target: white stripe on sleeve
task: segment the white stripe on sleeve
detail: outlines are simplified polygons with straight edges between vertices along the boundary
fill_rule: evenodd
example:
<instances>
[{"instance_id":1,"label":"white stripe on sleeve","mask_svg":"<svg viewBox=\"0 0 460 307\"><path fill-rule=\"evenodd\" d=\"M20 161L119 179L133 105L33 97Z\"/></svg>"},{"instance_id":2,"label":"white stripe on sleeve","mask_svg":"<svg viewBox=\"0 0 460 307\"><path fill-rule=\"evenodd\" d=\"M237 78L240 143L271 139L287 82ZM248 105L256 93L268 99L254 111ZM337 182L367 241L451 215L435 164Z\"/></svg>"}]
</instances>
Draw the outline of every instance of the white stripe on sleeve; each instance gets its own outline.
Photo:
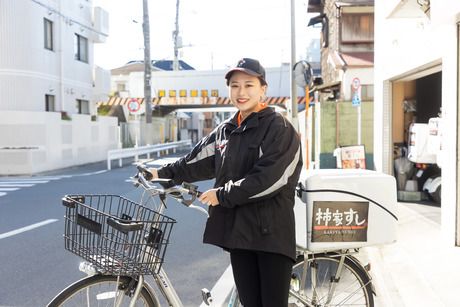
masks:
<instances>
[{"instance_id":1,"label":"white stripe on sleeve","mask_svg":"<svg viewBox=\"0 0 460 307\"><path fill-rule=\"evenodd\" d=\"M192 160L185 162L188 164L192 164L209 157L214 156L215 152L215 142L213 142L209 144L202 148Z\"/></svg>"},{"instance_id":2,"label":"white stripe on sleeve","mask_svg":"<svg viewBox=\"0 0 460 307\"><path fill-rule=\"evenodd\" d=\"M290 164L288 166L280 178L271 186L267 189L255 195L250 197L250 199L251 199L264 196L269 194L275 191L283 186L287 184L289 178L294 172L297 165L299 161L300 155L300 147L299 147L294 158Z\"/></svg>"}]
</instances>

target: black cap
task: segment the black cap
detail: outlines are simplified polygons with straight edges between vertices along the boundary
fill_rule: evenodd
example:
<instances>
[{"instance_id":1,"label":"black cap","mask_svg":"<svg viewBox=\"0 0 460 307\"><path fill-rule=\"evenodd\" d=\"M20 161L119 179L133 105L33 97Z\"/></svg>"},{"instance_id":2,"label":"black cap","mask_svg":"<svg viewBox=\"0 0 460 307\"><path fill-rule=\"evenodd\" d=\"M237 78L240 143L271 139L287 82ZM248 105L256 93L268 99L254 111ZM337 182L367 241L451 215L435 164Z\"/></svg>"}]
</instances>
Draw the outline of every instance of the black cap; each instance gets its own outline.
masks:
<instances>
[{"instance_id":1,"label":"black cap","mask_svg":"<svg viewBox=\"0 0 460 307\"><path fill-rule=\"evenodd\" d=\"M227 85L229 85L229 81L231 77L232 74L236 71L241 71L246 73L250 75L258 77L263 85L267 85L267 83L265 79L265 70L259 62L259 61L254 59L248 58L244 58L240 60L239 60L236 66L228 71L225 76L225 78L227 81Z\"/></svg>"}]
</instances>

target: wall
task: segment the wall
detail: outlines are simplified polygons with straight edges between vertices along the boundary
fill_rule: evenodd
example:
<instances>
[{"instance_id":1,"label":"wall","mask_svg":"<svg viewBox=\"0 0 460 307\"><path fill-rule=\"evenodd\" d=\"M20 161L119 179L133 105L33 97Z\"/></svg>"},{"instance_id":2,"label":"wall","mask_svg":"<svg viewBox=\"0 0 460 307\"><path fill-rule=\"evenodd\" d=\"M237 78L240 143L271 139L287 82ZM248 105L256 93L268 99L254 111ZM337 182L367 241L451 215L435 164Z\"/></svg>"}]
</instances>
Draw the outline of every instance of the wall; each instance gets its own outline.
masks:
<instances>
[{"instance_id":1,"label":"wall","mask_svg":"<svg viewBox=\"0 0 460 307\"><path fill-rule=\"evenodd\" d=\"M429 70L438 65L442 65L442 114L444 131L449 131L448 137L443 137L442 165L457 165L457 147L455 131L457 131L458 51L457 23L460 15L460 2L455 0L431 1L431 19L426 18L416 10L411 12L412 16L407 16L403 18L387 18L394 14L395 2L375 1L376 20L375 25L376 32L375 51L375 71L374 150L375 162L377 170L391 173L392 159L391 119L387 118L385 113L393 104L391 95L393 84L408 75ZM455 240L457 201L456 189L458 184L456 171L454 167L442 169L442 230L445 238L451 246Z\"/></svg>"},{"instance_id":2,"label":"wall","mask_svg":"<svg viewBox=\"0 0 460 307\"><path fill-rule=\"evenodd\" d=\"M0 175L7 175L30 174L77 165L105 160L107 156L107 151L118 147L118 132L117 119L113 117L98 117L96 121L91 121L91 116L76 114L72 115L72 120L61 120L61 114L54 112L35 112L1 111L0 116Z\"/></svg>"},{"instance_id":3,"label":"wall","mask_svg":"<svg viewBox=\"0 0 460 307\"><path fill-rule=\"evenodd\" d=\"M358 137L358 111L357 107L353 107L351 101L343 101L339 102L325 102L321 103L321 168L336 168L336 159L333 155L333 150L341 146L354 145L359 144ZM369 159L366 164L367 169L373 169L373 164L372 160L373 154L373 111L374 105L373 101L363 101L361 104L361 144L364 145L366 155Z\"/></svg>"}]
</instances>

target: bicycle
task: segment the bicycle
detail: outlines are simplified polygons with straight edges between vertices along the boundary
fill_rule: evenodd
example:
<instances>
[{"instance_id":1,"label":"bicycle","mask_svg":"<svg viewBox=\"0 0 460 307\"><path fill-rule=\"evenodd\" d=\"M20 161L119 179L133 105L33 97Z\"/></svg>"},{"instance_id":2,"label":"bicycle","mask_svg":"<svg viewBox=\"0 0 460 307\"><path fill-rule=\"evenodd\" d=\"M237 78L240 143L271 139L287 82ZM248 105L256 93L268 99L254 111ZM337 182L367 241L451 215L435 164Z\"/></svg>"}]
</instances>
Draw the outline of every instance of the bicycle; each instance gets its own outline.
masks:
<instances>
[{"instance_id":1,"label":"bicycle","mask_svg":"<svg viewBox=\"0 0 460 307\"><path fill-rule=\"evenodd\" d=\"M166 197L171 197L188 207L207 213L204 208L192 204L200 194L196 186L186 183L181 186L173 186L170 179L156 179L150 182L144 177L145 169L138 165L139 172L132 180L135 185L143 187L150 195L149 199L159 198L156 208L152 209L145 206L147 202L136 203L120 196L112 195L68 195L63 198L63 204L66 208L65 223L65 248L86 260L79 267L89 275L67 287L52 300L48 306L106 306L143 306L156 307L160 306L160 301L153 289L144 279L144 275L152 275L157 286L169 306L184 306L162 266L171 231L175 221L163 214L166 208L165 201ZM296 263L294 264L289 295L289 306L300 306L315 307L348 305L374 307L373 297L374 291L371 277L368 273L369 266L364 266L352 255L360 249L335 250L318 253L310 252L298 246ZM227 302L228 307L241 307L236 289L234 286ZM211 292L202 288L203 301L209 305L212 301ZM184 195L191 195L188 200Z\"/></svg>"},{"instance_id":2,"label":"bicycle","mask_svg":"<svg viewBox=\"0 0 460 307\"><path fill-rule=\"evenodd\" d=\"M62 201L66 211L64 236L66 249L84 259L79 268L89 276L69 285L50 301L48 307L63 306L143 306L156 307L160 306L160 301L153 289L145 279L145 275L152 275L155 283L169 306L179 307L184 306L162 266L173 225L177 222L164 214L166 207L166 197L171 197L186 206L208 214L205 209L192 203L200 194L195 185L184 183L180 186L175 186L170 179L156 179L149 181L145 178L146 169L138 165L138 174L130 179L136 187L141 186L149 196L145 202L143 193L140 204L118 195L66 195ZM211 293L206 289L202 289L203 301L209 305L212 301ZM146 206L151 202L153 208Z\"/></svg>"},{"instance_id":3,"label":"bicycle","mask_svg":"<svg viewBox=\"0 0 460 307\"><path fill-rule=\"evenodd\" d=\"M364 266L351 254L360 252L356 250L333 251L325 253L312 253L298 247L296 263L294 263L289 294L289 307L357 306L374 307L374 290L371 277L368 273L370 266ZM237 307L241 306L236 288L233 286L230 296L228 307Z\"/></svg>"}]
</instances>

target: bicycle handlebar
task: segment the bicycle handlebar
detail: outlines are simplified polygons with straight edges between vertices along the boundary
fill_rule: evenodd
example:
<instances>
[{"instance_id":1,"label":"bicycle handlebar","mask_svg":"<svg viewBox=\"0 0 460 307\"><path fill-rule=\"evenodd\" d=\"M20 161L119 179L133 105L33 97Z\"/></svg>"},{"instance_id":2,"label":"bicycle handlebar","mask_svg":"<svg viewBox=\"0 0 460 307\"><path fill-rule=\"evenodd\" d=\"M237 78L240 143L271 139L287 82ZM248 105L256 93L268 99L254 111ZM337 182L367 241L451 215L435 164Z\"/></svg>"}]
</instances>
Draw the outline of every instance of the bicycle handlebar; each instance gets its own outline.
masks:
<instances>
[{"instance_id":1,"label":"bicycle handlebar","mask_svg":"<svg viewBox=\"0 0 460 307\"><path fill-rule=\"evenodd\" d=\"M131 177L133 183L137 188L140 184L146 191L160 195L160 199L164 200L165 196L169 196L173 198L187 207L200 211L208 216L207 211L203 208L192 204L203 192L198 191L198 187L190 183L184 182L180 186L175 184L172 179L160 178L152 179L152 175L145 167L141 165L137 165L138 173L133 177ZM191 195L191 199L185 199L183 195L187 195ZM160 184L161 188L157 186Z\"/></svg>"}]
</instances>

